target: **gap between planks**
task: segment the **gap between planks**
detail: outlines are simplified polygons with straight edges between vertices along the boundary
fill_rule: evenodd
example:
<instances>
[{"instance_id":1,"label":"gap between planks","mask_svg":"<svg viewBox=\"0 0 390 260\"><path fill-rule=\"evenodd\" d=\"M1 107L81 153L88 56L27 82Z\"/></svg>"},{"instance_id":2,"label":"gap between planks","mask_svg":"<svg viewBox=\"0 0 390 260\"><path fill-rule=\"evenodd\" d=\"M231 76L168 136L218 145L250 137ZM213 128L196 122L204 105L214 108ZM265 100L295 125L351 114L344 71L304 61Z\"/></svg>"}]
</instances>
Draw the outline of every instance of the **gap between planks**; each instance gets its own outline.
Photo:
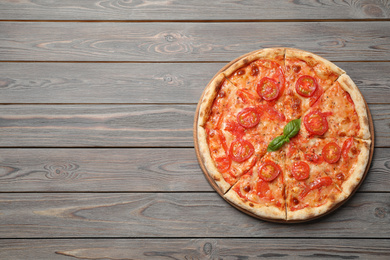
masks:
<instances>
[{"instance_id":1,"label":"gap between planks","mask_svg":"<svg viewBox=\"0 0 390 260\"><path fill-rule=\"evenodd\" d=\"M227 60L225 61L69 61L63 60L65 61L39 60L0 60L0 63L92 63L90 64L96 63L111 64L109 63L115 64L119 63L130 64L182 64L201 64L205 63L218 64L222 64L232 62ZM343 63L386 63L390 62L390 60L352 60L354 61L348 60L332 60L332 62Z\"/></svg>"},{"instance_id":2,"label":"gap between planks","mask_svg":"<svg viewBox=\"0 0 390 260\"><path fill-rule=\"evenodd\" d=\"M37 20L29 19L31 20L5 19L1 19L0 22L38 22L42 23L49 22L63 22L70 23L68 22L77 23L246 23L250 22L257 23L273 23L278 22L282 23L295 22L309 23L326 22L386 22L390 21L390 18L382 18L384 19L376 18L358 19L353 19L241 19L233 20L229 19L211 20L188 20L184 19L180 20L163 20L165 19L159 20Z\"/></svg>"},{"instance_id":3,"label":"gap between planks","mask_svg":"<svg viewBox=\"0 0 390 260\"><path fill-rule=\"evenodd\" d=\"M307 236L303 237L275 237L271 236L259 237L230 237L207 236L203 237L37 237L25 238L21 237L13 238L6 238L0 237L0 241L3 240L63 240L67 240L71 239L80 240L114 240L192 240L190 239L199 240L207 239L236 240L274 240L279 241L282 239L295 241L299 239L306 240L313 240L311 239L320 240L330 240L334 239L339 240L390 240L390 236L389 238L372 237L368 238L360 237L314 237ZM296 225L301 225L299 224L293 224Z\"/></svg>"}]
</instances>

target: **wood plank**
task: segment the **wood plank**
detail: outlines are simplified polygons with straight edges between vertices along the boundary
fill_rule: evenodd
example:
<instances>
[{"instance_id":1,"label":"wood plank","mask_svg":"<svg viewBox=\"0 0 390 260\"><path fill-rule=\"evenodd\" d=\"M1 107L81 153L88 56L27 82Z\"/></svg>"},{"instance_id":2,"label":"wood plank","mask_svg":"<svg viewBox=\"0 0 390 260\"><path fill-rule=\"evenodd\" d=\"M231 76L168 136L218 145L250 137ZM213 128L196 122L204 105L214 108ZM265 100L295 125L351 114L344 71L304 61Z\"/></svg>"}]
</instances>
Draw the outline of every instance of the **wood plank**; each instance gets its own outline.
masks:
<instances>
[{"instance_id":1,"label":"wood plank","mask_svg":"<svg viewBox=\"0 0 390 260\"><path fill-rule=\"evenodd\" d=\"M3 107L0 116L0 147L193 147L193 122L196 105L8 105ZM390 104L369 104L373 118L376 136L375 147L390 147L390 131L389 118Z\"/></svg>"},{"instance_id":2,"label":"wood plank","mask_svg":"<svg viewBox=\"0 0 390 260\"><path fill-rule=\"evenodd\" d=\"M172 63L38 63L23 63L5 62L0 64L0 103L197 103L203 90L209 81L226 63L186 63L182 64ZM350 75L361 90L368 103L389 103L387 94L390 90L389 62L336 62L338 66L342 68Z\"/></svg>"},{"instance_id":3,"label":"wood plank","mask_svg":"<svg viewBox=\"0 0 390 260\"><path fill-rule=\"evenodd\" d=\"M122 191L127 192L146 191L150 192L157 191L209 191L213 190L202 173L196 158L194 148L184 149L151 149L0 149L0 192L31 192L44 191L48 192L69 191L85 192L94 191L117 192Z\"/></svg>"},{"instance_id":4,"label":"wood plank","mask_svg":"<svg viewBox=\"0 0 390 260\"><path fill-rule=\"evenodd\" d=\"M213 191L203 174L197 161L193 148L164 149L145 148L147 149L0 149L0 192L57 192L61 191L70 192L164 192L170 191L175 192ZM368 192L390 192L390 148L376 148L370 170L359 191Z\"/></svg>"},{"instance_id":5,"label":"wood plank","mask_svg":"<svg viewBox=\"0 0 390 260\"><path fill-rule=\"evenodd\" d=\"M0 198L0 234L1 238L45 238L76 237L84 238L103 237L165 238L170 237L175 238L226 237L237 237L298 238L304 236L308 238L314 237L323 238L390 238L388 230L390 223L390 193L357 193L346 204L330 215L321 219L309 223L297 225L268 223L251 217L235 209L226 202L216 193L139 193L126 194L116 193L13 193L1 193Z\"/></svg>"},{"instance_id":6,"label":"wood plank","mask_svg":"<svg viewBox=\"0 0 390 260\"><path fill-rule=\"evenodd\" d=\"M291 22L215 23L114 23L94 23L50 22L44 23L2 22L0 29L0 56L3 61L174 61L229 61L248 52L266 47L277 46L295 47L316 53L332 61L367 61L390 60L390 38L385 36L390 35L390 22L333 22L315 23Z\"/></svg>"},{"instance_id":7,"label":"wood plank","mask_svg":"<svg viewBox=\"0 0 390 260\"><path fill-rule=\"evenodd\" d=\"M197 103L204 88L218 70L227 63L188 63L184 64L170 63L41 63L11 63L5 62L0 64L0 103Z\"/></svg>"},{"instance_id":8,"label":"wood plank","mask_svg":"<svg viewBox=\"0 0 390 260\"><path fill-rule=\"evenodd\" d=\"M42 239L38 240L26 239L15 240L7 239L2 241L1 259L110 259L225 259L256 259L260 258L283 259L368 259L388 260L390 256L390 240L386 239L262 239L79 239L75 240L67 239Z\"/></svg>"},{"instance_id":9,"label":"wood plank","mask_svg":"<svg viewBox=\"0 0 390 260\"><path fill-rule=\"evenodd\" d=\"M22 146L33 147L75 147L94 147L98 146L111 147L143 147L147 146L160 147L193 146L193 120L196 105L75 105L11 105L2 107L2 112L0 116L0 146L9 147L18 147Z\"/></svg>"},{"instance_id":10,"label":"wood plank","mask_svg":"<svg viewBox=\"0 0 390 260\"><path fill-rule=\"evenodd\" d=\"M25 1L3 1L0 5L0 15L1 19L22 20L116 20L215 20L256 19L268 20L277 19L361 19L369 18L382 19L390 17L390 7L388 2L367 0L359 1L286 1L253 1L237 2L218 0L212 1L198 0L180 1L176 0L170 1L136 1L120 2L111 0L107 1L90 0L86 1L69 0L57 2L39 2L27 0Z\"/></svg>"}]
</instances>

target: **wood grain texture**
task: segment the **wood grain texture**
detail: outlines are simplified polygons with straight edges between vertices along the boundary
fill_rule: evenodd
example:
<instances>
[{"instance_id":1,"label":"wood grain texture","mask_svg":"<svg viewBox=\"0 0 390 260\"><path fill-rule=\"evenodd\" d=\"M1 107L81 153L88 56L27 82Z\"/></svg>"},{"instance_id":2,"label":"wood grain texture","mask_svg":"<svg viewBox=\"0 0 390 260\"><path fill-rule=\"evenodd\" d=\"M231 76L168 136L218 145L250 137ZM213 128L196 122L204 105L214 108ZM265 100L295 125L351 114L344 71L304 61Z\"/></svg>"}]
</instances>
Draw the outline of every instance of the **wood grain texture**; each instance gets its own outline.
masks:
<instances>
[{"instance_id":1,"label":"wood grain texture","mask_svg":"<svg viewBox=\"0 0 390 260\"><path fill-rule=\"evenodd\" d=\"M134 103L197 103L204 88L218 70L222 68L227 63L186 63L182 64L172 63L39 63L39 65L32 63L16 63L2 62L0 66L0 103ZM348 73L360 89L368 103L389 103L389 97L384 94L390 92L390 85L389 62L337 62L336 64Z\"/></svg>"},{"instance_id":2,"label":"wood grain texture","mask_svg":"<svg viewBox=\"0 0 390 260\"><path fill-rule=\"evenodd\" d=\"M72 192L168 192L208 192L213 191L202 172L197 161L193 148L182 148L156 149L152 148L140 149L112 149L0 149L0 192L57 192L61 191ZM359 191L368 192L390 192L390 148L376 148L370 170Z\"/></svg>"},{"instance_id":3,"label":"wood grain texture","mask_svg":"<svg viewBox=\"0 0 390 260\"><path fill-rule=\"evenodd\" d=\"M205 86L213 76L226 63L187 63L183 64L171 63L42 63L11 63L5 62L0 64L0 103L197 103Z\"/></svg>"},{"instance_id":4,"label":"wood grain texture","mask_svg":"<svg viewBox=\"0 0 390 260\"><path fill-rule=\"evenodd\" d=\"M0 147L193 147L193 123L196 105L175 105L170 105L11 105L3 106L0 116ZM389 114L390 104L370 104L370 108L374 123L376 138L375 143L376 147L390 147L390 133Z\"/></svg>"},{"instance_id":5,"label":"wood grain texture","mask_svg":"<svg viewBox=\"0 0 390 260\"><path fill-rule=\"evenodd\" d=\"M111 147L143 147L147 146L160 147L193 146L193 138L192 129L195 105L91 105L87 106L81 105L56 105L52 106L42 105L11 105L4 106L0 115L0 146L25 146L40 147L44 146L59 147L94 147L98 146Z\"/></svg>"},{"instance_id":6,"label":"wood grain texture","mask_svg":"<svg viewBox=\"0 0 390 260\"><path fill-rule=\"evenodd\" d=\"M25 239L15 240L7 239L2 241L1 259L60 259L108 259L112 260L135 259L190 259L194 260L205 259L319 259L366 259L387 260L390 256L390 240L364 239L345 239L341 240L333 239L266 239L262 238L256 239L250 239L133 239L79 239L75 240L65 239L45 239L37 240Z\"/></svg>"},{"instance_id":7,"label":"wood grain texture","mask_svg":"<svg viewBox=\"0 0 390 260\"><path fill-rule=\"evenodd\" d=\"M264 0L258 1L252 0L243 2L218 0L214 1L196 0L179 1L175 0L169 2L160 0L149 1L143 0L139 1L91 0L81 2L76 0L38 2L30 0L24 1L3 1L0 5L0 15L1 19L22 20L32 19L43 20L156 20L218 20L255 19L269 20L276 19L359 19L371 18L380 19L390 18L390 5L388 1L363 0L339 1L322 0L318 1L268 1Z\"/></svg>"},{"instance_id":8,"label":"wood grain texture","mask_svg":"<svg viewBox=\"0 0 390 260\"><path fill-rule=\"evenodd\" d=\"M302 224L275 224L262 221L244 214L232 207L216 193L134 193L130 194L114 193L84 193L80 194L66 193L19 193L11 194L3 193L0 197L0 234L1 238L39 238L82 237L86 238L99 237L135 237L139 238L170 237L192 238L199 237L263 237L282 238L317 237L330 238L389 238L390 212L390 193L356 193L353 198L332 214L313 222Z\"/></svg>"},{"instance_id":9,"label":"wood grain texture","mask_svg":"<svg viewBox=\"0 0 390 260\"><path fill-rule=\"evenodd\" d=\"M262 48L279 46L299 48L316 53L332 61L367 61L390 60L390 36L390 22L327 22L319 23L283 22L221 23L114 23L60 23L50 22L44 23L2 22L0 29L0 58L4 61L165 61L229 61L248 52Z\"/></svg>"},{"instance_id":10,"label":"wood grain texture","mask_svg":"<svg viewBox=\"0 0 390 260\"><path fill-rule=\"evenodd\" d=\"M127 192L144 191L152 192L173 191L212 191L211 187L207 182L199 167L193 148L185 149L152 149L147 149L0 149L0 192L10 192L27 191L32 192L45 191L56 192L61 191L96 192L100 191L113 192L123 191Z\"/></svg>"}]
</instances>

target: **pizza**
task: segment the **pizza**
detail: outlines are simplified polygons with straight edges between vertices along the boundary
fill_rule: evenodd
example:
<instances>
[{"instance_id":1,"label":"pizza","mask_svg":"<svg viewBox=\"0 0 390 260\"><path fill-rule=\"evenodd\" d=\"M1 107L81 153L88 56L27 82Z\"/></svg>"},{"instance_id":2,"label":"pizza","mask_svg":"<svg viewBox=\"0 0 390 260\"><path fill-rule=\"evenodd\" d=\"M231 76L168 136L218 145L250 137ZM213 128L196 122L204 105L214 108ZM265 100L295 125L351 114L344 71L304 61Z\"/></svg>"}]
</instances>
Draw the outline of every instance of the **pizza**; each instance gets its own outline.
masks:
<instances>
[{"instance_id":1,"label":"pizza","mask_svg":"<svg viewBox=\"0 0 390 260\"><path fill-rule=\"evenodd\" d=\"M206 175L219 194L231 204L248 213L263 219L292 222L310 220L328 213L347 200L354 192L362 181L371 158L372 132L368 117L369 113L363 97L355 84L346 72L331 62L317 55L301 50L289 48L268 48L249 53L231 62L217 73L205 89L198 105L194 128L195 145L199 161Z\"/></svg>"}]
</instances>

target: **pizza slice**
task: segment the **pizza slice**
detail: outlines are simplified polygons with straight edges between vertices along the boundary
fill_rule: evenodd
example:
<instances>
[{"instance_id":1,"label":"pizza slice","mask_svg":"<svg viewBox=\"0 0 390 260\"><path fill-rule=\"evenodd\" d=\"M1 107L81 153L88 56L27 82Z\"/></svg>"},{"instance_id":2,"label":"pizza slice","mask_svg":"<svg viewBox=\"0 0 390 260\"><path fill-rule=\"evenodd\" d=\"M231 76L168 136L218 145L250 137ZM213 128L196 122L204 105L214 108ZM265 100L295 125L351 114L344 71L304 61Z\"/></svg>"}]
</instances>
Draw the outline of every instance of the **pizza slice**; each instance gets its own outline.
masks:
<instances>
[{"instance_id":1,"label":"pizza slice","mask_svg":"<svg viewBox=\"0 0 390 260\"><path fill-rule=\"evenodd\" d=\"M299 118L311 107L312 107L328 88L345 72L334 64L323 58L309 52L295 49L287 48L285 56L285 69L286 87L285 94L280 103L284 106L285 115L288 121Z\"/></svg>"},{"instance_id":2,"label":"pizza slice","mask_svg":"<svg viewBox=\"0 0 390 260\"><path fill-rule=\"evenodd\" d=\"M293 146L298 147L303 154L305 162L309 165L311 170L318 171L322 171L330 177L331 177L333 182L336 183L347 196L351 194L359 184L364 174L369 158L371 141L367 140L357 139L352 137L314 138L303 138L299 136L291 141Z\"/></svg>"},{"instance_id":3,"label":"pizza slice","mask_svg":"<svg viewBox=\"0 0 390 260\"><path fill-rule=\"evenodd\" d=\"M280 130L286 123L286 119L283 112L283 107L276 105L284 94L285 85L284 72L284 58L285 48L275 48L273 49L266 49L254 52L234 63L223 72L226 77L237 89L236 93L237 102L256 110L260 114L265 116L265 121L261 120L260 125L264 122L268 128L266 132Z\"/></svg>"},{"instance_id":4,"label":"pizza slice","mask_svg":"<svg viewBox=\"0 0 390 260\"><path fill-rule=\"evenodd\" d=\"M346 75L342 75L322 96L310 110L306 112L303 116L301 131L303 135L307 137L311 136L330 137L354 137L368 140L370 136L366 105L364 100L358 89L351 79Z\"/></svg>"},{"instance_id":5,"label":"pizza slice","mask_svg":"<svg viewBox=\"0 0 390 260\"><path fill-rule=\"evenodd\" d=\"M244 102L235 95L240 90L222 75L215 78L211 85L215 89L208 94L204 96L204 104L199 112L200 116L198 123L198 137L199 147L205 167L208 171L211 178L213 178L223 193L227 191L241 176L249 171L254 165L266 152L268 144L273 138L282 132L282 123L277 120L273 120L269 114L264 112L255 105L254 101Z\"/></svg>"},{"instance_id":6,"label":"pizza slice","mask_svg":"<svg viewBox=\"0 0 390 260\"><path fill-rule=\"evenodd\" d=\"M286 210L287 220L302 220L314 218L327 212L333 208L339 203L346 199L347 196L332 178L333 177L327 175L320 161L309 161L302 150L302 144L298 140L293 138L288 145L284 148L286 151L285 174L286 190Z\"/></svg>"},{"instance_id":7,"label":"pizza slice","mask_svg":"<svg viewBox=\"0 0 390 260\"><path fill-rule=\"evenodd\" d=\"M257 162L253 168L247 174L243 175L240 179L225 195L226 199L236 205L254 214L265 218L282 219L286 219L285 204L285 196L284 168L285 154L283 150L276 152L268 153Z\"/></svg>"},{"instance_id":8,"label":"pizza slice","mask_svg":"<svg viewBox=\"0 0 390 260\"><path fill-rule=\"evenodd\" d=\"M253 52L243 58L240 58L225 70L223 72L228 79L230 81L236 86L241 89L246 90L254 95L257 95L257 89L261 80L267 78L279 88L264 96L266 100L273 97L278 94L282 94L284 86L284 62L285 48L273 48L271 49L265 49ZM280 93L274 93L275 91Z\"/></svg>"}]
</instances>

